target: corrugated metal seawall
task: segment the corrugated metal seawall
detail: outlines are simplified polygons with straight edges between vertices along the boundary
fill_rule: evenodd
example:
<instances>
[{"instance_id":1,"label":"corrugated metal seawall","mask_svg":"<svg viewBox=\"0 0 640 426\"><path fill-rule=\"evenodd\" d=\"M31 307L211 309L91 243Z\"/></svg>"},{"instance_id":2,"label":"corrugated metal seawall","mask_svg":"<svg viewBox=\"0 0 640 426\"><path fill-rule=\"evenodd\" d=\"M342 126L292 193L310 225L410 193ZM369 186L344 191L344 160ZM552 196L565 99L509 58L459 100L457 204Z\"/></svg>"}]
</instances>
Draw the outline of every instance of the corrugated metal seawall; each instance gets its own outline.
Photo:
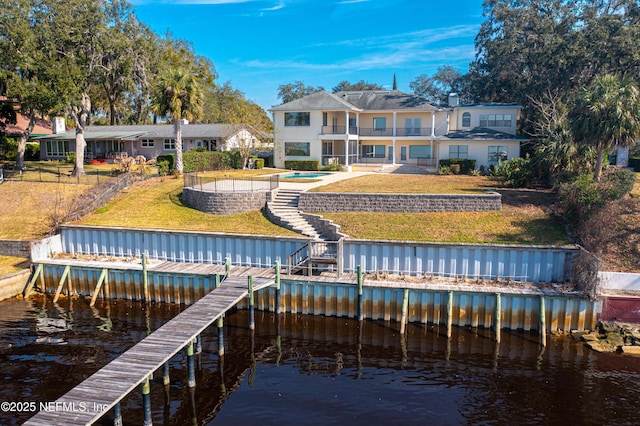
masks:
<instances>
[{"instance_id":1,"label":"corrugated metal seawall","mask_svg":"<svg viewBox=\"0 0 640 426\"><path fill-rule=\"evenodd\" d=\"M292 313L344 317L357 317L357 286L353 284L283 280L281 286L281 310ZM206 276L179 274L167 274L150 272L148 276L151 301L190 305L215 288L215 276ZM547 331L560 330L591 329L595 326L597 305L587 299L573 297L545 296L545 315ZM454 291L453 296L452 325L491 328L495 320L496 295L492 293L467 292ZM533 294L501 294L501 319L502 329L539 330L540 318L540 296ZM408 322L443 324L447 322L447 307L449 292L439 290L411 289L409 293ZM365 284L363 291L363 313L365 319L392 321L401 320L404 288L369 287ZM103 286L103 297L128 300L140 300L144 299L142 276L141 271L123 270L109 270L109 287ZM102 269L73 267L70 273L73 292L83 296L92 296ZM44 264L45 290L53 294L65 270L63 265ZM274 286L255 293L256 309L273 312L275 306L276 292ZM242 309L247 308L246 300L237 306ZM63 292L67 293L66 283Z\"/></svg>"},{"instance_id":2,"label":"corrugated metal seawall","mask_svg":"<svg viewBox=\"0 0 640 426\"><path fill-rule=\"evenodd\" d=\"M352 240L346 238L343 242L342 264L344 272L355 272L358 266L362 266L364 272L382 271L412 275L433 274L446 277L460 277L490 279L501 278L516 281L541 282L563 282L570 279L570 270L574 257L580 252L578 247L564 247L426 243ZM277 259L285 266L288 256L308 242L306 238L288 238L212 233L206 233L72 226L64 226L62 230L62 251L69 253L120 256L140 256L145 252L149 258L177 262L216 263L221 264L229 257L234 266L272 267Z\"/></svg>"}]
</instances>

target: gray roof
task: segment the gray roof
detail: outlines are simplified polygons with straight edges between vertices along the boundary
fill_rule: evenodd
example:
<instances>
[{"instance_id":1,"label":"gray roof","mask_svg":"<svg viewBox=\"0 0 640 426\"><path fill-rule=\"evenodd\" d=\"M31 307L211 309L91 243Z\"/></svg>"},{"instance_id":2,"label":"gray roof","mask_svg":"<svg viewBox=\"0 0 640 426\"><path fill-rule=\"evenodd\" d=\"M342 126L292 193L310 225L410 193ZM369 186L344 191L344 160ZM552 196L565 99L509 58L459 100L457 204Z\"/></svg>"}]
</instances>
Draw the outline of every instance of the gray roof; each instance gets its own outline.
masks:
<instances>
[{"instance_id":1,"label":"gray roof","mask_svg":"<svg viewBox=\"0 0 640 426\"><path fill-rule=\"evenodd\" d=\"M158 125L132 125L110 126L87 126L84 133L86 140L134 140L142 137L147 138L174 138L174 126L171 124L160 124ZM182 138L226 138L246 127L241 125L225 124L184 124L182 127ZM71 140L75 139L75 129L61 134L56 134L43 137L37 139L44 140Z\"/></svg>"},{"instance_id":2,"label":"gray roof","mask_svg":"<svg viewBox=\"0 0 640 426\"><path fill-rule=\"evenodd\" d=\"M300 111L323 110L331 110L346 111L356 109L355 107L334 94L329 93L325 91L319 91L287 103L272 107L269 111Z\"/></svg>"},{"instance_id":3,"label":"gray roof","mask_svg":"<svg viewBox=\"0 0 640 426\"><path fill-rule=\"evenodd\" d=\"M529 139L526 138L492 129L480 127L477 127L470 130L459 130L448 133L439 139L445 140L447 139L454 140L519 140L524 141Z\"/></svg>"},{"instance_id":4,"label":"gray roof","mask_svg":"<svg viewBox=\"0 0 640 426\"><path fill-rule=\"evenodd\" d=\"M441 110L429 102L426 98L416 95L394 90L387 91L383 90L373 90L369 91L356 91L338 92L334 94L323 91L317 92L284 104L270 108L270 111L307 111L318 110L329 111L333 110L342 111L353 110L357 111L406 110L437 111Z\"/></svg>"},{"instance_id":5,"label":"gray roof","mask_svg":"<svg viewBox=\"0 0 640 426\"><path fill-rule=\"evenodd\" d=\"M432 104L425 98L421 96L413 94L409 94L396 90L375 90L371 91L355 91L339 92L335 95L362 110L406 110L439 111L440 109Z\"/></svg>"}]
</instances>

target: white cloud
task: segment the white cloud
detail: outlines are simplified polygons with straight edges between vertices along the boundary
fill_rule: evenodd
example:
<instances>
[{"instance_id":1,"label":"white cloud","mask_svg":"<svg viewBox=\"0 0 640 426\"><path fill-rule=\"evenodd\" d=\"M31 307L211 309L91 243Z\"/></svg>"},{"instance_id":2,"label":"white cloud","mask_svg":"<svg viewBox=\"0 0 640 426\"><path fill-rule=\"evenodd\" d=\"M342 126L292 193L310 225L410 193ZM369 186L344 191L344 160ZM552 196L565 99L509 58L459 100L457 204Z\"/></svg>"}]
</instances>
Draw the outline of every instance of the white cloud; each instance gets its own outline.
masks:
<instances>
[{"instance_id":1,"label":"white cloud","mask_svg":"<svg viewBox=\"0 0 640 426\"><path fill-rule=\"evenodd\" d=\"M247 3L256 1L258 0L162 0L159 2L164 4L183 5L213 5L234 4ZM133 5L143 5L147 4L158 3L158 0L130 0L129 2Z\"/></svg>"}]
</instances>

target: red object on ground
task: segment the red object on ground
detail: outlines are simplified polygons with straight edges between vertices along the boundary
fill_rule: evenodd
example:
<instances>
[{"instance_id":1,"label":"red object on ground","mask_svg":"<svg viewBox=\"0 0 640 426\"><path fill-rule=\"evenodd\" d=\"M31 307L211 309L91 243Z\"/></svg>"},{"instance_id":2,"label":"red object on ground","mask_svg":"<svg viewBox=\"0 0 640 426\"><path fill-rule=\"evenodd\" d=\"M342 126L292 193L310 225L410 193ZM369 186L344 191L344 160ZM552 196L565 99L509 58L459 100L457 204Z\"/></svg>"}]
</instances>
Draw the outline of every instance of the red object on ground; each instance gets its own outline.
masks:
<instances>
[{"instance_id":1,"label":"red object on ground","mask_svg":"<svg viewBox=\"0 0 640 426\"><path fill-rule=\"evenodd\" d=\"M603 298L602 305L602 312L599 316L600 320L610 321L614 320L622 322L640 323L640 298L636 297L616 297L609 296Z\"/></svg>"}]
</instances>

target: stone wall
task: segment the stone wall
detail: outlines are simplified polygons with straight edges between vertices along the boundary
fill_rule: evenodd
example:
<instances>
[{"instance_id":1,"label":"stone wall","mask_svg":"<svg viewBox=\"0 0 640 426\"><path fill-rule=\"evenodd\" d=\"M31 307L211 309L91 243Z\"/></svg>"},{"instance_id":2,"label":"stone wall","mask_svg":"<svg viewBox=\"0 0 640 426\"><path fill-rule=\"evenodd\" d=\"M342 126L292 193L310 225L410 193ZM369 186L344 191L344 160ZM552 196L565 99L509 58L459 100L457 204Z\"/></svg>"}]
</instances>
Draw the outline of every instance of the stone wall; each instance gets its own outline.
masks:
<instances>
[{"instance_id":1,"label":"stone wall","mask_svg":"<svg viewBox=\"0 0 640 426\"><path fill-rule=\"evenodd\" d=\"M198 190L193 188L185 187L181 198L183 202L196 209L207 213L223 215L241 213L249 211L261 210L265 206L266 202L271 200L271 191L243 192L211 192Z\"/></svg>"},{"instance_id":2,"label":"stone wall","mask_svg":"<svg viewBox=\"0 0 640 426\"><path fill-rule=\"evenodd\" d=\"M302 192L298 204L300 210L320 213L329 212L395 212L400 213L441 212L484 211L501 210L501 195L494 192L479 194L380 194L358 193L336 193Z\"/></svg>"},{"instance_id":3,"label":"stone wall","mask_svg":"<svg viewBox=\"0 0 640 426\"><path fill-rule=\"evenodd\" d=\"M343 238L347 238L347 235L341 233L340 230L341 229L339 225L333 223L333 221L325 219L321 216L312 214L304 213L302 215L307 221L310 224L318 231L327 237L332 241L338 241Z\"/></svg>"},{"instance_id":4,"label":"stone wall","mask_svg":"<svg viewBox=\"0 0 640 426\"><path fill-rule=\"evenodd\" d=\"M11 256L29 258L30 254L31 246L32 242L28 240L0 240L0 255L7 256Z\"/></svg>"}]
</instances>

